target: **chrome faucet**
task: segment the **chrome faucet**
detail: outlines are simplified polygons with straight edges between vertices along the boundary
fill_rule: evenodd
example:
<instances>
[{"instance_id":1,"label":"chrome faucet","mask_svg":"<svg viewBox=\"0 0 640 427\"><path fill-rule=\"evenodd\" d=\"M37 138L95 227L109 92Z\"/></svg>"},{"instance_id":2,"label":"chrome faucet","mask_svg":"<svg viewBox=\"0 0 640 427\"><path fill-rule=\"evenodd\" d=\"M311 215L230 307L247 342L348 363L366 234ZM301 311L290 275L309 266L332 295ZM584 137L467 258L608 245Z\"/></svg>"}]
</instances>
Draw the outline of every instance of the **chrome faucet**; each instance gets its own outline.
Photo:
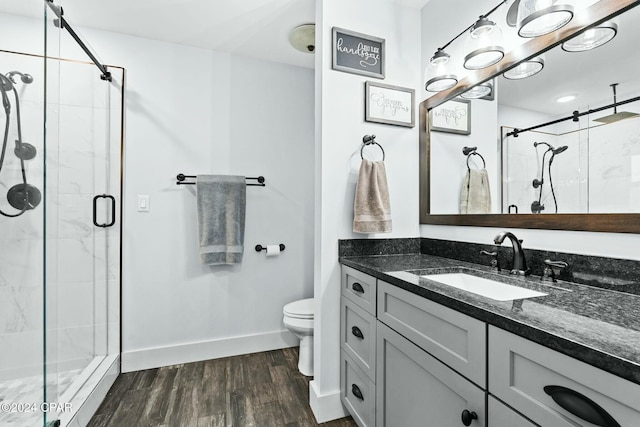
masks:
<instances>
[{"instance_id":1,"label":"chrome faucet","mask_svg":"<svg viewBox=\"0 0 640 427\"><path fill-rule=\"evenodd\" d=\"M529 275L530 271L526 265L526 261L523 250L521 244L522 241L517 238L512 232L503 231L497 235L494 239L495 244L501 245L507 236L511 242L513 249L513 254L512 263L511 274L525 275Z\"/></svg>"}]
</instances>

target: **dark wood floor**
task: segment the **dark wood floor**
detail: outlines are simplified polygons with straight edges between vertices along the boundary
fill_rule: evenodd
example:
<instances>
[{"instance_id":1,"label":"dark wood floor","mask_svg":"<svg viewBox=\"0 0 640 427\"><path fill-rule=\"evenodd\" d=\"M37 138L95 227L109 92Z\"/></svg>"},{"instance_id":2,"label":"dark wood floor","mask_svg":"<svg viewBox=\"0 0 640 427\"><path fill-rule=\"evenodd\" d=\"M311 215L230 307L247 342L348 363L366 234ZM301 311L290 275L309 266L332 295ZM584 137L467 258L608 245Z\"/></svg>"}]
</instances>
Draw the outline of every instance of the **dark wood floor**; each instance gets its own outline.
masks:
<instances>
[{"instance_id":1,"label":"dark wood floor","mask_svg":"<svg viewBox=\"0 0 640 427\"><path fill-rule=\"evenodd\" d=\"M118 378L87 427L230 427L252 426L259 427L303 427L312 426L335 427L357 427L352 418L345 418L327 423L317 424L308 403L308 378L300 374L297 369L298 347L173 366L122 374Z\"/></svg>"}]
</instances>

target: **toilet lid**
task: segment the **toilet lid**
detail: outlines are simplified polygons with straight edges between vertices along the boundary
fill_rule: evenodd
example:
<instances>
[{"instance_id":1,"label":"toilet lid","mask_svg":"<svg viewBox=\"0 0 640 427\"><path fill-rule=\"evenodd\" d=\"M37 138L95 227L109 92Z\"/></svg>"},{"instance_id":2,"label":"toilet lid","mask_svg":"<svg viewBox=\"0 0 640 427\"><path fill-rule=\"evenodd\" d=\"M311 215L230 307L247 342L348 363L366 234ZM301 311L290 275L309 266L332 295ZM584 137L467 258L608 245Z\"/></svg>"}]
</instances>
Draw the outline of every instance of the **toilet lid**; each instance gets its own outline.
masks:
<instances>
[{"instance_id":1,"label":"toilet lid","mask_svg":"<svg viewBox=\"0 0 640 427\"><path fill-rule=\"evenodd\" d=\"M289 317L298 318L314 318L314 298L310 298L292 302L285 305L283 309L283 314Z\"/></svg>"}]
</instances>

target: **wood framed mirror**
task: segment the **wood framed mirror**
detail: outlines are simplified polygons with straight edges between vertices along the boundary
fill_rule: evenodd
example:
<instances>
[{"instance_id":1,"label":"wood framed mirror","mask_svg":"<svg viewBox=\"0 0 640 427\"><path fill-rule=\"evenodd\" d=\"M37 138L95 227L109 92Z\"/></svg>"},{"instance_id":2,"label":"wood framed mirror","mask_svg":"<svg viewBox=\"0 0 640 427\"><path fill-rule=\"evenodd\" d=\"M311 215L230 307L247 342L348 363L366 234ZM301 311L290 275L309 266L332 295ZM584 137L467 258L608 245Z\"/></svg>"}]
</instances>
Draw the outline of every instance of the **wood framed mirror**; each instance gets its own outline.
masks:
<instances>
[{"instance_id":1,"label":"wood framed mirror","mask_svg":"<svg viewBox=\"0 0 640 427\"><path fill-rule=\"evenodd\" d=\"M506 213L476 214L457 214L441 213L431 208L432 184L437 185L432 179L431 174L432 149L431 144L432 135L429 126L429 111L445 102L458 96L474 86L498 77L524 60L534 57L559 45L563 42L583 32L588 28L606 21L640 5L640 0L600 0L578 15L566 26L552 33L527 40L517 51L507 52L503 60L491 67L473 72L460 80L457 85L447 91L439 92L428 98L419 105L420 171L420 224L467 226L500 227L630 233L640 233L640 213L569 213L519 214L515 215ZM444 159L435 159L440 163Z\"/></svg>"}]
</instances>

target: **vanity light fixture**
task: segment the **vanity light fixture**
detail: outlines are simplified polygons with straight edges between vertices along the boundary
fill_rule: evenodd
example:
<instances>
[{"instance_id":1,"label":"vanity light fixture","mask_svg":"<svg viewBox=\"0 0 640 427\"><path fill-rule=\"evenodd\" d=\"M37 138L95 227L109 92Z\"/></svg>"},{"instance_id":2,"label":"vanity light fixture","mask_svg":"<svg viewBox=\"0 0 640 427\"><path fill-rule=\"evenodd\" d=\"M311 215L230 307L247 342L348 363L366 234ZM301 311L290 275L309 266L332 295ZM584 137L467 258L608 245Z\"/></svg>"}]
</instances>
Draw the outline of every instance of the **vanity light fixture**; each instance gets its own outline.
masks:
<instances>
[{"instance_id":1,"label":"vanity light fixture","mask_svg":"<svg viewBox=\"0 0 640 427\"><path fill-rule=\"evenodd\" d=\"M465 51L469 52L464 59L464 68L471 70L477 70L485 68L495 64L504 58L504 49L502 45L502 31L494 22L489 20L486 16L480 16L478 20L470 27L469 34L465 42Z\"/></svg>"},{"instance_id":2,"label":"vanity light fixture","mask_svg":"<svg viewBox=\"0 0 640 427\"><path fill-rule=\"evenodd\" d=\"M467 99L477 99L485 97L491 95L493 90L493 85L489 82L484 82L473 87L460 95L460 97Z\"/></svg>"},{"instance_id":3,"label":"vanity light fixture","mask_svg":"<svg viewBox=\"0 0 640 427\"><path fill-rule=\"evenodd\" d=\"M573 17L573 7L569 4L567 0L519 0L517 19L518 36L525 38L531 38L550 33L566 25Z\"/></svg>"},{"instance_id":4,"label":"vanity light fixture","mask_svg":"<svg viewBox=\"0 0 640 427\"><path fill-rule=\"evenodd\" d=\"M454 87L458 82L457 76L447 72L446 65L450 59L450 55L444 51L444 46L443 48L439 48L431 58L425 74L425 89L430 92L440 92Z\"/></svg>"},{"instance_id":5,"label":"vanity light fixture","mask_svg":"<svg viewBox=\"0 0 640 427\"><path fill-rule=\"evenodd\" d=\"M540 55L520 63L518 65L503 73L503 75L506 79L513 80L517 80L527 78L532 76L540 72L544 67L544 55Z\"/></svg>"},{"instance_id":6,"label":"vanity light fixture","mask_svg":"<svg viewBox=\"0 0 640 427\"><path fill-rule=\"evenodd\" d=\"M425 89L430 92L440 92L451 88L458 84L458 76L451 70L450 55L444 50L460 37L468 32L468 38L465 44L467 54L464 59L464 68L472 70L477 70L485 68L498 62L504 57L504 49L502 45L502 32L496 24L487 18L502 5L510 0L503 0L489 12L483 15L473 24L465 29L444 45L438 49L431 58L425 70Z\"/></svg>"},{"instance_id":7,"label":"vanity light fixture","mask_svg":"<svg viewBox=\"0 0 640 427\"><path fill-rule=\"evenodd\" d=\"M581 52L591 50L603 45L612 40L617 34L618 27L616 23L612 21L607 21L590 28L569 40L563 42L561 46L564 51L571 52Z\"/></svg>"}]
</instances>

